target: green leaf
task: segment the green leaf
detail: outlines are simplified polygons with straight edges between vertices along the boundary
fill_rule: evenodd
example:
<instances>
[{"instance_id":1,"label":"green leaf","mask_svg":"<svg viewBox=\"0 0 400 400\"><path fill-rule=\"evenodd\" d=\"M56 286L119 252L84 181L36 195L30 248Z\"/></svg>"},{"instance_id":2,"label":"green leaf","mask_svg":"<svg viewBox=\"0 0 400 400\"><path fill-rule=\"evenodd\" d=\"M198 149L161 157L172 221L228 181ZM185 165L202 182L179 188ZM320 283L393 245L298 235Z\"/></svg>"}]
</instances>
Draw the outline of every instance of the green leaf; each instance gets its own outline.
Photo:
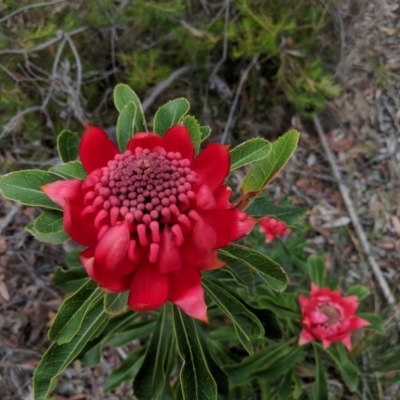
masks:
<instances>
[{"instance_id":1,"label":"green leaf","mask_svg":"<svg viewBox=\"0 0 400 400\"><path fill-rule=\"evenodd\" d=\"M125 292L121 293L107 293L104 298L104 306L105 312L113 316L121 314L127 310L127 303L129 292Z\"/></svg>"},{"instance_id":2,"label":"green leaf","mask_svg":"<svg viewBox=\"0 0 400 400\"><path fill-rule=\"evenodd\" d=\"M141 131L137 120L139 116L140 119L140 114L136 105L131 101L121 112L118 119L116 129L116 134L117 138L118 146L121 152L123 152L126 150L129 140L133 137L135 133Z\"/></svg>"},{"instance_id":3,"label":"green leaf","mask_svg":"<svg viewBox=\"0 0 400 400\"><path fill-rule=\"evenodd\" d=\"M211 128L208 126L200 126L200 129L201 141L203 141L209 137L211 133Z\"/></svg>"},{"instance_id":4,"label":"green leaf","mask_svg":"<svg viewBox=\"0 0 400 400\"><path fill-rule=\"evenodd\" d=\"M80 257L81 250L74 250L67 252L65 256L65 262L68 267L72 269L75 268L82 268L83 266L81 262Z\"/></svg>"},{"instance_id":5,"label":"green leaf","mask_svg":"<svg viewBox=\"0 0 400 400\"><path fill-rule=\"evenodd\" d=\"M165 372L165 365L168 353L168 346L166 346L170 338L171 330L167 315L167 308L165 305L160 314L155 327L154 332L150 340L142 365L135 378L133 385L135 396L142 400L148 400L157 399L162 392L167 378Z\"/></svg>"},{"instance_id":6,"label":"green leaf","mask_svg":"<svg viewBox=\"0 0 400 400\"><path fill-rule=\"evenodd\" d=\"M230 260L234 261L238 260L260 276L271 288L277 291L281 291L285 289L287 284L287 276L280 266L272 260L261 253L244 246L236 245L231 245L219 251L219 252L224 260L230 262Z\"/></svg>"},{"instance_id":7,"label":"green leaf","mask_svg":"<svg viewBox=\"0 0 400 400\"><path fill-rule=\"evenodd\" d=\"M88 278L86 270L82 267L78 268L74 268L69 270L64 270L62 267L58 266L55 270L52 280L55 283L66 293L73 293L86 283L90 278Z\"/></svg>"},{"instance_id":8,"label":"green leaf","mask_svg":"<svg viewBox=\"0 0 400 400\"><path fill-rule=\"evenodd\" d=\"M282 359L292 352L292 348L290 345L286 343L278 346L274 345L268 346L249 356L242 359L240 363L225 366L225 370L228 374L230 378L230 382L234 385L241 385L247 382L257 374L262 375L265 370L276 365L278 361Z\"/></svg>"},{"instance_id":9,"label":"green leaf","mask_svg":"<svg viewBox=\"0 0 400 400\"><path fill-rule=\"evenodd\" d=\"M243 166L254 162L264 158L271 152L271 143L266 140L262 138L255 138L247 141L241 144L230 151L231 161L231 165L230 170L232 171L237 169Z\"/></svg>"},{"instance_id":10,"label":"green leaf","mask_svg":"<svg viewBox=\"0 0 400 400\"><path fill-rule=\"evenodd\" d=\"M307 214L308 210L302 208L290 206L282 206L276 205L270 200L269 200L265 194L263 194L256 197L249 205L245 210L249 215L257 219L262 218L266 216L273 217L285 223L290 226L295 224Z\"/></svg>"},{"instance_id":11,"label":"green leaf","mask_svg":"<svg viewBox=\"0 0 400 400\"><path fill-rule=\"evenodd\" d=\"M39 170L25 170L10 173L1 177L0 178L0 189L1 193L5 198L16 201L24 205L44 207L52 209L61 210L61 207L57 205L45 195L45 193L39 188L45 185L60 180L60 177L52 173Z\"/></svg>"},{"instance_id":12,"label":"green leaf","mask_svg":"<svg viewBox=\"0 0 400 400\"><path fill-rule=\"evenodd\" d=\"M343 345L335 344L325 350L334 361L342 377L349 389L353 392L357 390L358 383L359 379L359 371L355 365L349 360L348 355Z\"/></svg>"},{"instance_id":13,"label":"green leaf","mask_svg":"<svg viewBox=\"0 0 400 400\"><path fill-rule=\"evenodd\" d=\"M130 343L134 340L141 338L148 335L154 331L155 323L154 319L149 321L143 321L137 322L131 325L129 325L117 332L110 338L107 340L107 344L111 346L116 347L122 346Z\"/></svg>"},{"instance_id":14,"label":"green leaf","mask_svg":"<svg viewBox=\"0 0 400 400\"><path fill-rule=\"evenodd\" d=\"M183 118L183 124L188 130L190 134L191 141L192 141L196 150L200 148L201 141L201 137L200 126L196 119L193 116L187 115Z\"/></svg>"},{"instance_id":15,"label":"green leaf","mask_svg":"<svg viewBox=\"0 0 400 400\"><path fill-rule=\"evenodd\" d=\"M117 109L121 113L128 104L132 103L136 106L136 110L137 114L135 118L135 125L137 129L136 131L145 132L147 131L145 122L144 115L141 103L137 95L128 85L124 84L118 84L114 89L114 102Z\"/></svg>"},{"instance_id":16,"label":"green leaf","mask_svg":"<svg viewBox=\"0 0 400 400\"><path fill-rule=\"evenodd\" d=\"M230 293L214 283L210 280L203 278L203 285L208 293L217 305L229 318L233 322L237 334L240 341L246 350L251 354L253 353L253 348L251 339L264 337L264 330L261 323L254 314L250 311L239 301L232 295Z\"/></svg>"},{"instance_id":17,"label":"green leaf","mask_svg":"<svg viewBox=\"0 0 400 400\"><path fill-rule=\"evenodd\" d=\"M54 342L48 349L37 366L33 378L34 400L46 400L50 391L54 386L55 380L72 361L77 357L84 347L98 331L99 326L103 325L109 317L104 312L103 305L100 301L87 315L79 331L70 342L60 345Z\"/></svg>"},{"instance_id":18,"label":"green leaf","mask_svg":"<svg viewBox=\"0 0 400 400\"><path fill-rule=\"evenodd\" d=\"M315 361L315 369L316 377L312 389L313 398L316 400L328 400L329 397L327 383L324 369L322 364L318 353L317 346L312 346L314 347Z\"/></svg>"},{"instance_id":19,"label":"green leaf","mask_svg":"<svg viewBox=\"0 0 400 400\"><path fill-rule=\"evenodd\" d=\"M346 296L357 296L359 301L360 301L366 297L370 294L370 290L366 287L362 285L354 285L350 287L346 294Z\"/></svg>"},{"instance_id":20,"label":"green leaf","mask_svg":"<svg viewBox=\"0 0 400 400\"><path fill-rule=\"evenodd\" d=\"M78 151L80 139L78 134L74 132L68 130L64 130L57 136L57 147L61 160L65 163L75 160L78 156Z\"/></svg>"},{"instance_id":21,"label":"green leaf","mask_svg":"<svg viewBox=\"0 0 400 400\"><path fill-rule=\"evenodd\" d=\"M274 340L282 339L282 330L280 325L273 311L266 308L262 308L254 307L244 302L244 306L255 315L264 327L265 335L267 337Z\"/></svg>"},{"instance_id":22,"label":"green leaf","mask_svg":"<svg viewBox=\"0 0 400 400\"><path fill-rule=\"evenodd\" d=\"M175 306L174 309L174 325L178 352L183 362L180 374L180 380L183 400L217 400L217 385L208 367L199 338L196 326L194 319L188 316Z\"/></svg>"},{"instance_id":23,"label":"green leaf","mask_svg":"<svg viewBox=\"0 0 400 400\"><path fill-rule=\"evenodd\" d=\"M297 146L299 136L299 132L294 130L290 130L270 145L272 145L270 154L266 157L256 162L252 167L241 183L241 187L244 193L255 192L262 190L276 175L285 165L292 155Z\"/></svg>"},{"instance_id":24,"label":"green leaf","mask_svg":"<svg viewBox=\"0 0 400 400\"><path fill-rule=\"evenodd\" d=\"M109 392L112 390L116 389L124 382L132 381L135 377L139 370L143 362L144 358L142 349L138 350L140 351L133 352L124 360L122 362L117 368L113 369L107 377L105 381L104 388L105 393Z\"/></svg>"},{"instance_id":25,"label":"green leaf","mask_svg":"<svg viewBox=\"0 0 400 400\"><path fill-rule=\"evenodd\" d=\"M373 313L359 313L358 315L359 317L364 319L370 323L370 325L365 327L365 328L369 330L373 330L381 334L385 334L386 332L382 322L382 318L378 315Z\"/></svg>"},{"instance_id":26,"label":"green leaf","mask_svg":"<svg viewBox=\"0 0 400 400\"><path fill-rule=\"evenodd\" d=\"M63 225L63 215L61 212L53 210L46 210L35 220L25 228L27 231L34 235L36 239L40 241L54 244L58 244L64 242L70 238L65 231Z\"/></svg>"},{"instance_id":27,"label":"green leaf","mask_svg":"<svg viewBox=\"0 0 400 400\"><path fill-rule=\"evenodd\" d=\"M85 179L87 176L87 174L83 167L81 162L79 161L73 161L65 164L58 165L50 168L49 171L60 176L61 177L67 179Z\"/></svg>"},{"instance_id":28,"label":"green leaf","mask_svg":"<svg viewBox=\"0 0 400 400\"><path fill-rule=\"evenodd\" d=\"M61 345L70 341L71 341L80 329L86 315L92 306L104 292L101 290L95 282L90 280L86 283L76 292L66 298L60 307L48 333L49 339Z\"/></svg>"},{"instance_id":29,"label":"green leaf","mask_svg":"<svg viewBox=\"0 0 400 400\"><path fill-rule=\"evenodd\" d=\"M168 102L159 108L155 115L153 123L153 128L154 132L162 136L163 136L168 129L173 126L178 124L182 118L186 115L190 108L190 105L187 99L183 98L178 98Z\"/></svg>"},{"instance_id":30,"label":"green leaf","mask_svg":"<svg viewBox=\"0 0 400 400\"><path fill-rule=\"evenodd\" d=\"M312 255L308 257L307 261L309 268L309 272L311 280L320 288L321 288L325 286L325 269L324 262L321 256Z\"/></svg>"}]
</instances>

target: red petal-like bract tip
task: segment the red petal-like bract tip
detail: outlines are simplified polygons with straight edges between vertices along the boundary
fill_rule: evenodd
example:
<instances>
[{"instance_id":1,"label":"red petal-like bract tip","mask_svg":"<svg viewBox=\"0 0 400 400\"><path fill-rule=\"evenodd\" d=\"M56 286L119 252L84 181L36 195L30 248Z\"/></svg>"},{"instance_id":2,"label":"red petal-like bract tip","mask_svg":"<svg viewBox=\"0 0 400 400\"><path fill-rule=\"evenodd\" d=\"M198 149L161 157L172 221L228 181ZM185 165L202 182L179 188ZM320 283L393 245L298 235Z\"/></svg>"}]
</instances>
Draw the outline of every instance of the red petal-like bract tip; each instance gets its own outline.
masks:
<instances>
[{"instance_id":1,"label":"red petal-like bract tip","mask_svg":"<svg viewBox=\"0 0 400 400\"><path fill-rule=\"evenodd\" d=\"M144 256L143 262L135 272L131 283L128 301L128 306L133 310L138 312L143 311L150 311L158 309L167 301L169 293L169 284L167 274L164 274L159 271L156 265L148 263Z\"/></svg>"},{"instance_id":2,"label":"red petal-like bract tip","mask_svg":"<svg viewBox=\"0 0 400 400\"><path fill-rule=\"evenodd\" d=\"M170 284L169 300L190 316L208 323L207 312L207 307L204 300L204 291L201 284L201 274L195 267L188 265L183 269L181 269L168 275Z\"/></svg>"},{"instance_id":3,"label":"red petal-like bract tip","mask_svg":"<svg viewBox=\"0 0 400 400\"><path fill-rule=\"evenodd\" d=\"M213 192L215 191L223 182L229 173L230 167L230 161L229 146L219 145L221 144L211 143L194 159L191 165L192 170L198 174L198 178L197 185L207 184Z\"/></svg>"},{"instance_id":4,"label":"red petal-like bract tip","mask_svg":"<svg viewBox=\"0 0 400 400\"><path fill-rule=\"evenodd\" d=\"M67 198L74 201L79 199L81 195L82 180L73 179L71 180L62 180L47 184L41 187L44 193L54 202L58 205L64 208L65 204L65 199Z\"/></svg>"},{"instance_id":5,"label":"red petal-like bract tip","mask_svg":"<svg viewBox=\"0 0 400 400\"><path fill-rule=\"evenodd\" d=\"M70 237L78 243L85 246L91 246L97 243L97 234L98 232L93 223L93 217L89 215L81 216L83 206L70 201L66 199L64 210L63 222L64 228Z\"/></svg>"},{"instance_id":6,"label":"red petal-like bract tip","mask_svg":"<svg viewBox=\"0 0 400 400\"><path fill-rule=\"evenodd\" d=\"M113 159L115 155L119 153L118 149L105 132L101 129L93 126L87 125L79 146L79 153L84 168L88 174L96 169L106 166L109 160Z\"/></svg>"},{"instance_id":7,"label":"red petal-like bract tip","mask_svg":"<svg viewBox=\"0 0 400 400\"><path fill-rule=\"evenodd\" d=\"M167 130L163 138L163 146L167 152L180 152L182 157L193 161L194 153L194 147L192 141L191 141L189 132L185 126L179 125L175 125Z\"/></svg>"},{"instance_id":8,"label":"red petal-like bract tip","mask_svg":"<svg viewBox=\"0 0 400 400\"><path fill-rule=\"evenodd\" d=\"M180 251L176 243L175 238L170 228L166 226L163 231L161 235L161 241L160 246L158 267L160 272L165 273L172 272L179 269L183 267L183 262L181 256Z\"/></svg>"},{"instance_id":9,"label":"red petal-like bract tip","mask_svg":"<svg viewBox=\"0 0 400 400\"><path fill-rule=\"evenodd\" d=\"M315 339L309 332L304 329L303 329L300 334L298 345L303 345L312 341Z\"/></svg>"},{"instance_id":10,"label":"red petal-like bract tip","mask_svg":"<svg viewBox=\"0 0 400 400\"><path fill-rule=\"evenodd\" d=\"M90 248L80 253L80 259L88 274L90 278L94 280L101 288L108 292L119 293L127 291L129 289L132 277L132 275L114 276L110 277L109 271L104 269L104 268L96 263L93 250L94 249Z\"/></svg>"},{"instance_id":11,"label":"red petal-like bract tip","mask_svg":"<svg viewBox=\"0 0 400 400\"><path fill-rule=\"evenodd\" d=\"M130 232L126 221L108 229L106 233L101 238L95 249L95 256L96 262L100 264L109 271L110 277L120 274L121 269L121 265L126 257L130 240Z\"/></svg>"},{"instance_id":12,"label":"red petal-like bract tip","mask_svg":"<svg viewBox=\"0 0 400 400\"><path fill-rule=\"evenodd\" d=\"M144 133L140 132L135 134L130 140L126 148L134 153L135 149L139 147L143 149L147 149L152 150L156 147L163 147L163 142L162 138L158 135L154 133Z\"/></svg>"}]
</instances>

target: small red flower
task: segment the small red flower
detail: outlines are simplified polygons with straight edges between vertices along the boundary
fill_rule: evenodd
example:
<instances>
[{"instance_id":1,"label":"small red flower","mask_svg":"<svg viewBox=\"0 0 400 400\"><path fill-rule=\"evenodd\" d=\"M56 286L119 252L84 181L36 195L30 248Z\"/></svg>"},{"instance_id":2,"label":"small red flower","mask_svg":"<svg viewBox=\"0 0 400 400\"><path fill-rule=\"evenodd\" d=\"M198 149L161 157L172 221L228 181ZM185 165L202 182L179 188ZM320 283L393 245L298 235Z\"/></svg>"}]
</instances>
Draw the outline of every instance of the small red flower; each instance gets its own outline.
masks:
<instances>
[{"instance_id":1,"label":"small red flower","mask_svg":"<svg viewBox=\"0 0 400 400\"><path fill-rule=\"evenodd\" d=\"M273 241L276 237L290 233L290 230L285 223L271 217L265 217L260 220L260 224L259 231L265 233L266 239L266 243Z\"/></svg>"},{"instance_id":2,"label":"small red flower","mask_svg":"<svg viewBox=\"0 0 400 400\"><path fill-rule=\"evenodd\" d=\"M184 126L175 126L169 129L163 137L153 133L138 133L129 141L126 152L121 153L103 130L88 125L81 141L79 150L81 161L88 175L84 181L78 179L59 181L46 185L42 189L54 202L64 208L64 229L75 241L87 247L81 254L81 260L89 276L105 290L111 292L129 291L128 306L135 311L156 310L169 300L191 316L203 320L207 320L203 289L201 285L201 271L214 269L226 265L217 258L217 249L223 247L245 235L252 229L254 222L246 214L235 209L229 201L231 189L223 183L230 170L230 159L228 147L218 144L209 144L196 158L189 133Z\"/></svg>"},{"instance_id":3,"label":"small red flower","mask_svg":"<svg viewBox=\"0 0 400 400\"><path fill-rule=\"evenodd\" d=\"M299 301L302 313L302 322L303 329L300 335L299 344L302 345L316 339L321 340L325 349L333 342L340 341L351 351L351 345L350 332L369 325L369 322L355 315L358 305L358 300L357 296L342 297L340 290L331 291L328 287L319 289L316 285L312 283L310 297L299 295Z\"/></svg>"}]
</instances>

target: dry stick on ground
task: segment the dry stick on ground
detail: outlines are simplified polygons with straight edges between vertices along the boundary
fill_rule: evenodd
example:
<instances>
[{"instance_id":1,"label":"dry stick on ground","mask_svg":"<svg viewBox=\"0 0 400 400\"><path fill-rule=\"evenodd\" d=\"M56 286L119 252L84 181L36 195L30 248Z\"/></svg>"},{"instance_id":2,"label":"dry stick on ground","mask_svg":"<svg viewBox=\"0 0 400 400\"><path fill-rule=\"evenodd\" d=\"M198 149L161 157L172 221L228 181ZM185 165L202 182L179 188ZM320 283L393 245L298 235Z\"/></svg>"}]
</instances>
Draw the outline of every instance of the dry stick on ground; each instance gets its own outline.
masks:
<instances>
[{"instance_id":1,"label":"dry stick on ground","mask_svg":"<svg viewBox=\"0 0 400 400\"><path fill-rule=\"evenodd\" d=\"M0 235L1 235L3 231L11 222L15 216L20 210L22 207L22 205L17 203L13 205L13 207L7 214L4 218L0 223Z\"/></svg>"},{"instance_id":2,"label":"dry stick on ground","mask_svg":"<svg viewBox=\"0 0 400 400\"><path fill-rule=\"evenodd\" d=\"M372 253L371 248L365 233L361 225L349 194L349 189L344 183L334 155L333 154L329 146L322 128L319 118L314 115L314 124L318 133L319 138L331 168L333 175L336 180L342 197L363 250L366 256L375 277L387 301L391 306L395 305L395 300L387 282L382 273Z\"/></svg>"}]
</instances>

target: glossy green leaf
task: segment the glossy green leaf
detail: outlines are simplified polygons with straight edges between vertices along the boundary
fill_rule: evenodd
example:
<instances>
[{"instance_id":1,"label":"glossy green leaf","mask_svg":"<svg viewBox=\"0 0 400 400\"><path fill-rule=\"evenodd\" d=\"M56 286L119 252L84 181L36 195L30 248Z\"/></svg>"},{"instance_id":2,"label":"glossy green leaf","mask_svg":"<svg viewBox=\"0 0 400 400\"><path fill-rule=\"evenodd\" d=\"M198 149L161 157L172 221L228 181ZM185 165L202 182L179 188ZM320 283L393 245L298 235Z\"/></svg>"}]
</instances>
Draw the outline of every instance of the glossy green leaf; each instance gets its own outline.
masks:
<instances>
[{"instance_id":1,"label":"glossy green leaf","mask_svg":"<svg viewBox=\"0 0 400 400\"><path fill-rule=\"evenodd\" d=\"M135 124L136 128L135 132L147 132L146 125L144 115L142 107L140 100L136 94L128 85L124 84L118 84L114 89L114 102L117 109L120 113L127 107L129 103L133 103L135 105L137 114L135 118Z\"/></svg>"},{"instance_id":2,"label":"glossy green leaf","mask_svg":"<svg viewBox=\"0 0 400 400\"><path fill-rule=\"evenodd\" d=\"M251 168L241 183L241 187L244 193L255 192L262 190L276 175L285 165L292 155L295 150L296 149L299 137L299 132L294 130L290 130L274 142L272 144L271 151L268 156L256 162Z\"/></svg>"},{"instance_id":3,"label":"glossy green leaf","mask_svg":"<svg viewBox=\"0 0 400 400\"><path fill-rule=\"evenodd\" d=\"M90 280L83 285L78 291L66 298L60 307L48 333L49 339L57 343L62 344L68 342L78 333L87 313L91 307L102 295L104 293L95 282Z\"/></svg>"},{"instance_id":4,"label":"glossy green leaf","mask_svg":"<svg viewBox=\"0 0 400 400\"><path fill-rule=\"evenodd\" d=\"M200 126L196 119L193 116L187 115L183 118L183 124L188 130L190 134L191 141L192 141L196 150L198 150L200 146L201 142L201 137Z\"/></svg>"},{"instance_id":5,"label":"glossy green leaf","mask_svg":"<svg viewBox=\"0 0 400 400\"><path fill-rule=\"evenodd\" d=\"M317 349L317 346L313 346L314 348L315 362L315 381L312 388L312 394L314 400L328 400L329 398L327 383L325 372Z\"/></svg>"},{"instance_id":6,"label":"glossy green leaf","mask_svg":"<svg viewBox=\"0 0 400 400\"><path fill-rule=\"evenodd\" d=\"M230 151L231 163L230 171L232 171L237 169L243 166L254 162L264 158L271 152L271 143L266 140L262 138L255 138L247 141L241 144Z\"/></svg>"},{"instance_id":7,"label":"glossy green leaf","mask_svg":"<svg viewBox=\"0 0 400 400\"><path fill-rule=\"evenodd\" d=\"M68 251L65 256L65 262L68 267L72 269L75 268L83 268L83 266L81 262L80 257L81 250L70 250L72 251Z\"/></svg>"},{"instance_id":8,"label":"glossy green leaf","mask_svg":"<svg viewBox=\"0 0 400 400\"><path fill-rule=\"evenodd\" d=\"M245 210L249 215L253 217L258 219L267 216L275 218L285 223L290 226L294 225L300 220L307 214L307 210L303 208L290 206L282 206L276 205L264 194L263 194L256 197L249 205Z\"/></svg>"},{"instance_id":9,"label":"glossy green leaf","mask_svg":"<svg viewBox=\"0 0 400 400\"><path fill-rule=\"evenodd\" d=\"M34 235L36 239L40 241L54 244L58 244L64 242L70 238L65 231L63 225L63 215L61 212L53 210L46 210L35 220L25 228L27 231Z\"/></svg>"},{"instance_id":10,"label":"glossy green leaf","mask_svg":"<svg viewBox=\"0 0 400 400\"><path fill-rule=\"evenodd\" d=\"M200 126L201 141L203 141L209 137L211 133L211 128L208 126Z\"/></svg>"},{"instance_id":11,"label":"glossy green leaf","mask_svg":"<svg viewBox=\"0 0 400 400\"><path fill-rule=\"evenodd\" d=\"M370 294L370 290L366 287L362 285L354 285L350 287L346 294L346 296L357 296L359 301L360 301L366 297Z\"/></svg>"},{"instance_id":12,"label":"glossy green leaf","mask_svg":"<svg viewBox=\"0 0 400 400\"><path fill-rule=\"evenodd\" d=\"M125 151L128 143L135 133L139 131L136 121L138 114L138 110L136 105L131 102L122 110L120 114L117 122L116 131L116 135L119 148L121 152Z\"/></svg>"},{"instance_id":13,"label":"glossy green leaf","mask_svg":"<svg viewBox=\"0 0 400 400\"><path fill-rule=\"evenodd\" d=\"M50 168L49 171L60 176L61 177L67 179L85 179L87 176L87 174L83 167L81 162L79 161L72 161L65 164L61 164Z\"/></svg>"},{"instance_id":14,"label":"glossy green leaf","mask_svg":"<svg viewBox=\"0 0 400 400\"><path fill-rule=\"evenodd\" d=\"M145 337L154 331L156 322L154 320L144 321L136 322L127 326L112 335L114 336L107 340L107 344L111 346L117 347L125 345L130 343L134 340Z\"/></svg>"},{"instance_id":15,"label":"glossy green leaf","mask_svg":"<svg viewBox=\"0 0 400 400\"><path fill-rule=\"evenodd\" d=\"M240 341L245 349L251 354L253 353L253 348L251 339L264 337L264 328L256 316L238 300L231 294L218 285L217 285L210 280L203 278L203 285L207 292L218 306L229 318L233 323Z\"/></svg>"},{"instance_id":16,"label":"glossy green leaf","mask_svg":"<svg viewBox=\"0 0 400 400\"><path fill-rule=\"evenodd\" d=\"M188 316L175 306L174 308L174 325L178 352L182 360L182 365L180 374L180 378L182 398L186 400L217 400L217 386L209 369L199 338L196 326L194 319Z\"/></svg>"},{"instance_id":17,"label":"glossy green leaf","mask_svg":"<svg viewBox=\"0 0 400 400\"><path fill-rule=\"evenodd\" d=\"M40 187L53 182L60 180L60 177L52 173L39 170L25 170L10 173L0 177L0 189L1 193L5 198L16 201L24 205L44 207L52 209L61 210L61 207L57 205L47 197Z\"/></svg>"},{"instance_id":18,"label":"glossy green leaf","mask_svg":"<svg viewBox=\"0 0 400 400\"><path fill-rule=\"evenodd\" d=\"M359 317L364 319L370 323L370 325L365 327L365 328L369 330L373 330L381 334L385 334L387 332L386 331L383 324L382 319L379 315L372 313L359 313L358 315Z\"/></svg>"},{"instance_id":19,"label":"glossy green leaf","mask_svg":"<svg viewBox=\"0 0 400 400\"><path fill-rule=\"evenodd\" d=\"M159 134L159 135L163 136L168 129L174 125L177 125L190 109L190 105L187 99L183 98L178 98L168 102L159 108L155 115L153 123L153 128L154 132Z\"/></svg>"},{"instance_id":20,"label":"glossy green leaf","mask_svg":"<svg viewBox=\"0 0 400 400\"><path fill-rule=\"evenodd\" d=\"M159 316L152 336L148 345L147 351L140 369L137 374L133 383L134 392L137 397L142 400L148 400L157 399L162 392L167 379L165 371L165 364L168 352L168 346L166 346L172 333L170 324L168 320L167 311L167 307L164 306Z\"/></svg>"},{"instance_id":21,"label":"glossy green leaf","mask_svg":"<svg viewBox=\"0 0 400 400\"><path fill-rule=\"evenodd\" d=\"M309 272L311 280L320 288L324 287L325 285L325 269L324 262L322 258L322 257L316 255L312 255L308 257L307 261L309 268Z\"/></svg>"},{"instance_id":22,"label":"glossy green leaf","mask_svg":"<svg viewBox=\"0 0 400 400\"><path fill-rule=\"evenodd\" d=\"M349 390L353 392L357 390L359 378L359 371L356 366L352 363L348 357L348 354L346 350L343 345L336 343L325 350L335 362L338 369Z\"/></svg>"},{"instance_id":23,"label":"glossy green leaf","mask_svg":"<svg viewBox=\"0 0 400 400\"><path fill-rule=\"evenodd\" d=\"M77 159L78 155L78 151L80 139L78 134L74 132L68 130L64 130L57 136L57 147L60 158L65 163L72 161Z\"/></svg>"},{"instance_id":24,"label":"glossy green leaf","mask_svg":"<svg viewBox=\"0 0 400 400\"><path fill-rule=\"evenodd\" d=\"M287 284L287 276L280 266L275 262L261 253L241 245L231 245L218 252L220 253L224 260L229 262L229 258L233 261L239 260L244 265L245 265L260 276L270 287L277 291L281 291L285 289Z\"/></svg>"},{"instance_id":25,"label":"glossy green leaf","mask_svg":"<svg viewBox=\"0 0 400 400\"><path fill-rule=\"evenodd\" d=\"M116 368L112 370L110 374L106 378L104 386L104 392L106 393L112 390L116 389L124 382L132 381L135 377L140 369L144 359L143 351L140 350L129 354L127 358Z\"/></svg>"},{"instance_id":26,"label":"glossy green leaf","mask_svg":"<svg viewBox=\"0 0 400 400\"><path fill-rule=\"evenodd\" d=\"M117 315L121 314L127 310L127 303L129 292L125 292L121 293L107 293L104 298L104 308L106 312L107 313L114 316Z\"/></svg>"},{"instance_id":27,"label":"glossy green leaf","mask_svg":"<svg viewBox=\"0 0 400 400\"><path fill-rule=\"evenodd\" d=\"M66 270L59 266L55 270L52 278L53 282L57 284L65 293L73 293L86 283L90 278L88 278L86 270L82 266L79 268L75 268Z\"/></svg>"},{"instance_id":28,"label":"glossy green leaf","mask_svg":"<svg viewBox=\"0 0 400 400\"><path fill-rule=\"evenodd\" d=\"M37 366L33 378L33 382L34 400L47 400L49 393L54 387L55 380L72 361L77 357L84 347L96 333L101 325L105 323L109 317L104 312L103 305L100 301L87 315L79 331L70 342L60 345L54 342L48 349Z\"/></svg>"}]
</instances>

